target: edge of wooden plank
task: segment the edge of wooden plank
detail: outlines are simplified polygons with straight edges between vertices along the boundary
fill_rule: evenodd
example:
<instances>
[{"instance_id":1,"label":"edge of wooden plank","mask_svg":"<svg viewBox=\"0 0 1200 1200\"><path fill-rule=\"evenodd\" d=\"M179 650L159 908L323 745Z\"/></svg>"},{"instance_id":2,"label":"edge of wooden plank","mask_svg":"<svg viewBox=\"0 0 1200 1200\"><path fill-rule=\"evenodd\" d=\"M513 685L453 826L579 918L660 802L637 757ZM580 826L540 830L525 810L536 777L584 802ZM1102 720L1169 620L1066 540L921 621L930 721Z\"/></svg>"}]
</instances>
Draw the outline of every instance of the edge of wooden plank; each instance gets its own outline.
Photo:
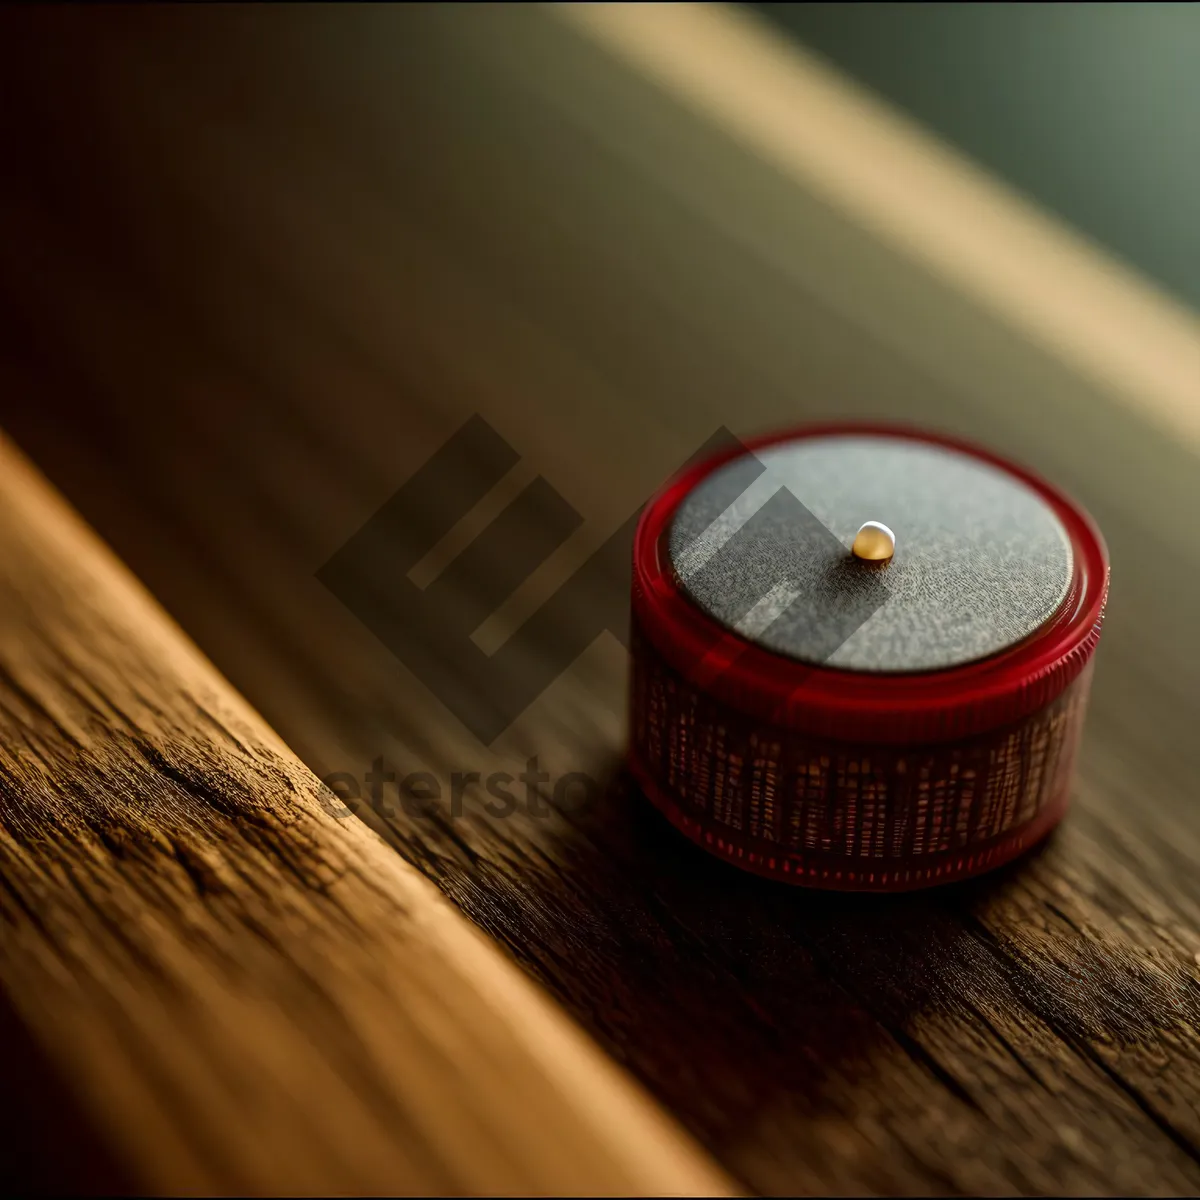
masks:
<instances>
[{"instance_id":1,"label":"edge of wooden plank","mask_svg":"<svg viewBox=\"0 0 1200 1200\"><path fill-rule=\"evenodd\" d=\"M7 929L0 951L0 978L15 1008L137 1177L155 1191L455 1191L553 1194L730 1194L733 1186L673 1122L528 979L360 821L335 819L322 806L319 783L8 439L0 435L0 729L0 912Z\"/></svg>"}]
</instances>

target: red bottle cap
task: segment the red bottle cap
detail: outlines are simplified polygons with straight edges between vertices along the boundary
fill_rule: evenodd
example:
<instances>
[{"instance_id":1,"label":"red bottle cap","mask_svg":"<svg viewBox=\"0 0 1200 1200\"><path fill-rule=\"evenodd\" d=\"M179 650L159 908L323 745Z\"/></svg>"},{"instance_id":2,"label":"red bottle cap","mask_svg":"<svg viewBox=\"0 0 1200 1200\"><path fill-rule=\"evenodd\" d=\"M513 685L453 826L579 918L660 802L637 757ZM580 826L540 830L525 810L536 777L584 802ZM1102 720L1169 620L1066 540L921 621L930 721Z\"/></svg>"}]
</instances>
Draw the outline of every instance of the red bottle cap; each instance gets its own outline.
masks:
<instances>
[{"instance_id":1,"label":"red bottle cap","mask_svg":"<svg viewBox=\"0 0 1200 1200\"><path fill-rule=\"evenodd\" d=\"M633 643L630 767L651 800L692 840L750 870L796 883L837 888L892 890L949 881L1000 865L1049 831L1064 812L1109 579L1104 541L1086 514L1045 482L977 446L907 428L840 424L780 432L731 449L685 471L646 506L635 537L632 609ZM865 561L850 550L860 527L873 521L895 534L892 558ZM887 553L886 536L864 533L865 553Z\"/></svg>"}]
</instances>

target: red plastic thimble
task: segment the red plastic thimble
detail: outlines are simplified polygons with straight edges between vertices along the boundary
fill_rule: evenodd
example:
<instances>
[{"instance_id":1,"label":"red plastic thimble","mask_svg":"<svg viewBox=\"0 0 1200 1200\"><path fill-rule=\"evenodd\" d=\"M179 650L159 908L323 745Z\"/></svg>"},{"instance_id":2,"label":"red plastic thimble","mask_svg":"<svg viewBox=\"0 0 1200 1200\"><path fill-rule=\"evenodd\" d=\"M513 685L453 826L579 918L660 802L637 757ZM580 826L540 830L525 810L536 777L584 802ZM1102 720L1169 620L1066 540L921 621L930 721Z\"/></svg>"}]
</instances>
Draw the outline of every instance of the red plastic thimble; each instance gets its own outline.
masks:
<instances>
[{"instance_id":1,"label":"red plastic thimble","mask_svg":"<svg viewBox=\"0 0 1200 1200\"><path fill-rule=\"evenodd\" d=\"M633 562L630 769L650 800L689 839L740 867L783 881L820 888L895 891L959 880L1005 863L1047 834L1066 811L1110 573L1103 539L1087 515L1046 482L985 450L944 436L897 427L838 424L787 430L730 449L684 471L645 507L636 533Z\"/></svg>"}]
</instances>

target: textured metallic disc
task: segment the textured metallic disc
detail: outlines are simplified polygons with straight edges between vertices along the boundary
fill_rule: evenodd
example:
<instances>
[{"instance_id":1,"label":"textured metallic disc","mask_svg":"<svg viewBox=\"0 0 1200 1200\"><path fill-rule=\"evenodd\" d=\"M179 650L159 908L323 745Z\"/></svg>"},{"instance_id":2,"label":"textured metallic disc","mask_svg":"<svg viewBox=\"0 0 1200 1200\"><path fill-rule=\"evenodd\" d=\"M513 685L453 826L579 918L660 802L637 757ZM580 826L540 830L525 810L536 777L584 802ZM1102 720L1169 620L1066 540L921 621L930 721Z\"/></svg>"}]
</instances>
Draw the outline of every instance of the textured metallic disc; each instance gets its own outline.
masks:
<instances>
[{"instance_id":1,"label":"textured metallic disc","mask_svg":"<svg viewBox=\"0 0 1200 1200\"><path fill-rule=\"evenodd\" d=\"M667 538L670 561L684 592L716 621L774 651L805 662L858 671L897 673L944 669L995 655L1032 634L1056 612L1068 592L1073 567L1071 541L1056 514L1033 489L1003 470L958 450L885 435L834 435L779 443L724 465L700 482L679 506ZM895 533L895 554L887 564L860 561L849 552L856 533L865 521L881 521Z\"/></svg>"}]
</instances>

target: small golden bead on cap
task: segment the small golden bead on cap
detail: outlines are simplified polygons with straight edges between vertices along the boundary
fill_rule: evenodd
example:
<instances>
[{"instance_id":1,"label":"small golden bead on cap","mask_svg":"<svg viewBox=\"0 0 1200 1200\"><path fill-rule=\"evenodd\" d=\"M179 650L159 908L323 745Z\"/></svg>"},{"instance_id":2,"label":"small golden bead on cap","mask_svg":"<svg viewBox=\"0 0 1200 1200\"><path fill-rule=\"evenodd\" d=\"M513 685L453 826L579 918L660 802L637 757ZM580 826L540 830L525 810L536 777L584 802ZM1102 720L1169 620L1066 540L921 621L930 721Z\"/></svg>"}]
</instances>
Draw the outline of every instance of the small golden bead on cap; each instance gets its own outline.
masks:
<instances>
[{"instance_id":1,"label":"small golden bead on cap","mask_svg":"<svg viewBox=\"0 0 1200 1200\"><path fill-rule=\"evenodd\" d=\"M861 526L856 535L851 548L854 555L860 559L871 561L886 561L894 555L895 547L895 535L887 526L875 521L868 521Z\"/></svg>"}]
</instances>

